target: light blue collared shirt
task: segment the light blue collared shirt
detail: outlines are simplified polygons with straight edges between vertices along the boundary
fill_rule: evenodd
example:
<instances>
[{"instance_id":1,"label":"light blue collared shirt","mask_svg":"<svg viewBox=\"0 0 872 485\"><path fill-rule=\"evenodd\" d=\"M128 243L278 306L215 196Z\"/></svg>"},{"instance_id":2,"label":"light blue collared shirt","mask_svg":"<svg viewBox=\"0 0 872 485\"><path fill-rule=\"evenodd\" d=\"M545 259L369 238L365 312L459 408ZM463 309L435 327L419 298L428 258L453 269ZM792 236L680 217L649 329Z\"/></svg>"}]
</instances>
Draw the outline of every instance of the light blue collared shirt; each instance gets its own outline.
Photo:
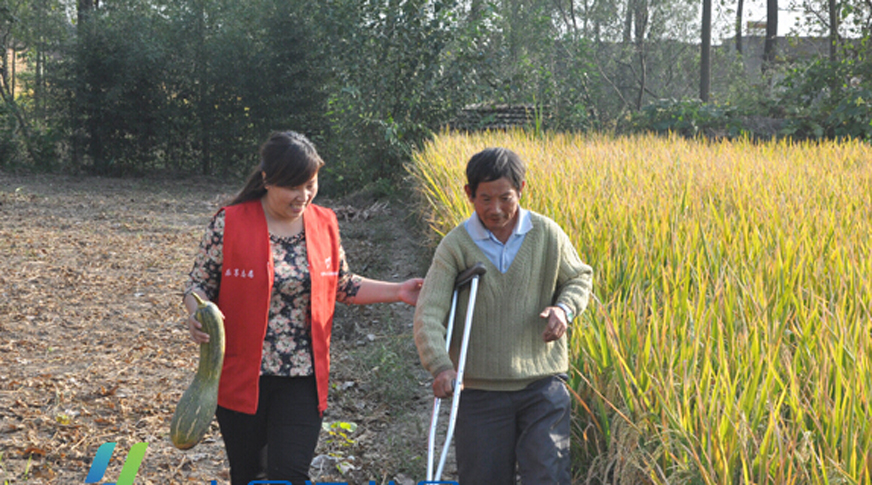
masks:
<instances>
[{"instance_id":1,"label":"light blue collared shirt","mask_svg":"<svg viewBox=\"0 0 872 485\"><path fill-rule=\"evenodd\" d=\"M518 221L506 244L499 241L493 233L485 227L475 212L465 222L465 228L476 244L500 272L504 273L508 270L517 254L525 238L526 233L530 231L533 227L529 211L519 207L519 214Z\"/></svg>"}]
</instances>

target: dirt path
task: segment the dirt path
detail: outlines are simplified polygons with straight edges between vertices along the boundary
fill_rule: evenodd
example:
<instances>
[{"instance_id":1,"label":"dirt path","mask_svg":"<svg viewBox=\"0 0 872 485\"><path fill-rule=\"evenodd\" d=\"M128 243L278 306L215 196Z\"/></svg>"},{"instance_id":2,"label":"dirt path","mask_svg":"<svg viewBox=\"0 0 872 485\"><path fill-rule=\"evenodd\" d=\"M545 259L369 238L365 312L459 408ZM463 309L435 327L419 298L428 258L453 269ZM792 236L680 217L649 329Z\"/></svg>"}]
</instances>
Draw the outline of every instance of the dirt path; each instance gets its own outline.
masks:
<instances>
[{"instance_id":1,"label":"dirt path","mask_svg":"<svg viewBox=\"0 0 872 485\"><path fill-rule=\"evenodd\" d=\"M149 444L135 484L227 483L227 466L216 423L203 443L184 453L172 447L166 435L175 404L193 376L198 355L182 324L181 287L208 218L237 187L202 180L131 180L54 176L16 176L0 173L0 460L0 484L83 483L97 448L106 441L119 443L102 482L116 481L129 448L137 441ZM411 336L412 309L402 304L338 308L334 331L331 405L324 419L328 423L352 423L348 439L324 430L312 476L317 482L410 484L424 479L426 432L430 409L429 377L420 369ZM354 272L377 279L400 280L425 273L430 254L406 205L398 202L385 205L361 196L337 202L318 200L339 213L343 243Z\"/></svg>"}]
</instances>

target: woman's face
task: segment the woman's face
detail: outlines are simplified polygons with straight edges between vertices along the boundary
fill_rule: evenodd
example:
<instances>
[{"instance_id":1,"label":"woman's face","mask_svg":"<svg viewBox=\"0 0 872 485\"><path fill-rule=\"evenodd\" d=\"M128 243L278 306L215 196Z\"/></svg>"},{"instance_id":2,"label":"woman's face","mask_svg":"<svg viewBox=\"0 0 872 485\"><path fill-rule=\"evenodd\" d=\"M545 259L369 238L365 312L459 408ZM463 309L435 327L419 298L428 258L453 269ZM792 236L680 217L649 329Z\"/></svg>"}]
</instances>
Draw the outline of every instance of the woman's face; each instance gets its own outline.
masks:
<instances>
[{"instance_id":1,"label":"woman's face","mask_svg":"<svg viewBox=\"0 0 872 485\"><path fill-rule=\"evenodd\" d=\"M267 192L264 198L268 209L274 217L288 221L292 221L301 217L318 192L318 177L317 172L310 180L303 184L295 187L283 187L272 185L265 185Z\"/></svg>"}]
</instances>

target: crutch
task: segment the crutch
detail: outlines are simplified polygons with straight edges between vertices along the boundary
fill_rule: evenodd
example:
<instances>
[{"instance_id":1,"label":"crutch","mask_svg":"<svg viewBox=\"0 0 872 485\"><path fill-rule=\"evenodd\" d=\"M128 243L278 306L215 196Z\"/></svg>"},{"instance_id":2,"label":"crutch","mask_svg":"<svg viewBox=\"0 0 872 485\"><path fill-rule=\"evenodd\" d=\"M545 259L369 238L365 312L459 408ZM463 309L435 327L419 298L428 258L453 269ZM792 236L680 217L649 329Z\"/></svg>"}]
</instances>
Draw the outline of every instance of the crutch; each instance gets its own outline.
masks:
<instances>
[{"instance_id":1,"label":"crutch","mask_svg":"<svg viewBox=\"0 0 872 485\"><path fill-rule=\"evenodd\" d=\"M458 275L455 282L448 322L446 340L446 352L450 348L459 291L469 283L470 289L467 312L464 325L464 330L457 367L457 375L454 384L454 390L447 431L435 476L435 481L440 481L454 431L457 414L470 333L473 313L480 277L486 273L486 269L483 263L478 262ZM434 396L434 402L428 441L427 481L434 481L433 467L437 424L441 402L440 398Z\"/></svg>"}]
</instances>

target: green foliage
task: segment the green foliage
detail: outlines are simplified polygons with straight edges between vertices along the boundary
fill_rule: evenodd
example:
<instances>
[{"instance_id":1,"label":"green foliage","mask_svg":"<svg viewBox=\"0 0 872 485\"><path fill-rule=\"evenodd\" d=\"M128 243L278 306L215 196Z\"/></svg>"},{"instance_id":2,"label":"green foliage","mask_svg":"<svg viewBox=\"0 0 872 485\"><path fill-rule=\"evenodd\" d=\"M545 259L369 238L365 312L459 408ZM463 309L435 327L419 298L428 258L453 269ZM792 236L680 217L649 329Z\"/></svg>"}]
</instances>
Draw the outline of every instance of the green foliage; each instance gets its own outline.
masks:
<instances>
[{"instance_id":1,"label":"green foliage","mask_svg":"<svg viewBox=\"0 0 872 485\"><path fill-rule=\"evenodd\" d=\"M96 173L106 174L127 172L135 169L137 165L146 166L151 164L155 155L153 149L160 141L160 115L166 103L160 73L165 71L166 52L159 39L153 36L151 22L138 10L119 9L100 12L90 18L90 28L81 29L77 55L77 69L81 76L76 92L82 96L76 99L76 110L81 113L85 133L84 142L90 162L85 168Z\"/></svg>"},{"instance_id":2,"label":"green foliage","mask_svg":"<svg viewBox=\"0 0 872 485\"><path fill-rule=\"evenodd\" d=\"M0 48L5 54L0 65L0 167L11 168L33 167L39 170L51 170L57 166L57 147L53 146L57 139L58 130L53 122L55 118L48 103L47 91L50 85L46 74L52 58L49 54L55 52L66 38L65 23L66 19L58 0L19 0L3 2L0 6ZM28 70L22 70L20 65L23 61L34 67Z\"/></svg>"},{"instance_id":3,"label":"green foliage","mask_svg":"<svg viewBox=\"0 0 872 485\"><path fill-rule=\"evenodd\" d=\"M322 423L322 430L328 435L324 443L333 449L328 454L337 461L336 466L337 470L343 475L349 470L355 468L350 462L354 460L353 456L348 454L349 449L357 442L349 436L358 429L357 423L349 422L336 421L331 423L325 422Z\"/></svg>"},{"instance_id":4,"label":"green foliage","mask_svg":"<svg viewBox=\"0 0 872 485\"><path fill-rule=\"evenodd\" d=\"M872 77L872 65L866 57L864 46L867 40L859 42L859 50L852 50L854 45L848 45L839 60L820 59L799 65L792 69L779 85L783 90L781 102L788 107L786 111L788 122L783 133L796 138L857 138L872 141Z\"/></svg>"},{"instance_id":5,"label":"green foliage","mask_svg":"<svg viewBox=\"0 0 872 485\"><path fill-rule=\"evenodd\" d=\"M859 138L872 141L872 91L868 87L847 89L845 95L840 99L827 118L827 124L832 127L834 136L838 138Z\"/></svg>"},{"instance_id":6,"label":"green foliage","mask_svg":"<svg viewBox=\"0 0 872 485\"><path fill-rule=\"evenodd\" d=\"M360 363L361 371L369 373L371 377L371 388L376 395L378 400L398 409L404 408L409 399L413 397L417 389L417 378L405 363L416 358L414 346L410 339L409 334L392 339L387 339L369 344L360 350L355 352L355 358Z\"/></svg>"},{"instance_id":7,"label":"green foliage","mask_svg":"<svg viewBox=\"0 0 872 485\"><path fill-rule=\"evenodd\" d=\"M872 76L866 39L845 38L839 63L823 62L797 67L777 89L748 79L740 59L725 51L712 52L724 75L713 78L711 106L683 100L696 95L698 87L697 13L686 0L657 1L593 0L589 2L418 0L336 0L329 2L262 0L241 3L228 0L121 0L97 3L91 11L72 14L61 0L20 0L3 2L0 12L0 39L16 41L30 68L18 76L23 88L3 100L7 107L0 143L3 164L108 174L155 172L198 172L234 178L246 175L257 162L257 147L272 129L295 129L313 138L327 162L323 175L325 196L345 195L370 184L402 184L403 166L415 149L453 120L463 108L475 103L537 105L534 131L580 131L607 127L735 136L747 131L739 123L745 115L791 118L786 134L815 137L867 137L869 129L866 102ZM841 6L849 32L866 34L867 7L851 3ZM17 126L10 132L9 113L15 114ZM851 78L860 79L860 86L850 86Z\"/></svg>"},{"instance_id":8,"label":"green foliage","mask_svg":"<svg viewBox=\"0 0 872 485\"><path fill-rule=\"evenodd\" d=\"M317 54L311 47L312 23L303 3L266 0L241 4L224 0L189 0L178 2L128 0L103 4L81 18L72 42L60 43L46 70L49 82L44 102L54 119L47 119L56 144L54 155L67 154L70 170L106 174L118 174L159 171L196 171L242 177L256 164L258 146L273 129L297 129L317 140L324 130L322 64L311 63L311 56ZM29 113L39 112L39 102L28 105Z\"/></svg>"},{"instance_id":9,"label":"green foliage","mask_svg":"<svg viewBox=\"0 0 872 485\"><path fill-rule=\"evenodd\" d=\"M807 108L794 108L784 130L784 134L800 139L845 138L855 138L872 141L872 106L870 102L872 98L872 91L868 88L851 88L843 90L841 95L834 105L818 105Z\"/></svg>"},{"instance_id":10,"label":"green foliage","mask_svg":"<svg viewBox=\"0 0 872 485\"><path fill-rule=\"evenodd\" d=\"M662 99L647 105L640 111L630 116L626 123L624 129L635 132L644 132L649 131L662 134L675 133L689 137L700 135L736 137L744 132L735 109L728 105L721 105L714 103L706 103L693 99L678 100L674 99Z\"/></svg>"},{"instance_id":11,"label":"green foliage","mask_svg":"<svg viewBox=\"0 0 872 485\"><path fill-rule=\"evenodd\" d=\"M60 150L62 146L63 133L51 125L33 127L26 141L28 155L34 167L37 171L48 172L52 172L59 168L60 164Z\"/></svg>"},{"instance_id":12,"label":"green foliage","mask_svg":"<svg viewBox=\"0 0 872 485\"><path fill-rule=\"evenodd\" d=\"M326 444L335 444L341 447L349 447L355 445L355 441L348 436L357 430L357 424L352 422L344 422L338 421L333 423L323 422L322 425L322 430L326 432L329 437L325 441Z\"/></svg>"},{"instance_id":13,"label":"green foliage","mask_svg":"<svg viewBox=\"0 0 872 485\"><path fill-rule=\"evenodd\" d=\"M371 1L342 0L318 5L316 9L317 23L322 26L323 44L328 49L323 55L333 63L335 76L330 82L326 113L330 122L329 162L335 166L327 172L342 186L338 190L352 191L373 180L386 179L396 182L413 148L430 136L433 129L445 123L470 97L469 93L474 88L472 63L479 58L471 50L475 42L478 25L466 25L461 19L463 3L453 0Z\"/></svg>"},{"instance_id":14,"label":"green foliage","mask_svg":"<svg viewBox=\"0 0 872 485\"><path fill-rule=\"evenodd\" d=\"M5 475L5 466L3 462L3 453L0 453L0 471L4 472ZM9 481L4 479L4 485L9 485L10 482Z\"/></svg>"},{"instance_id":15,"label":"green foliage","mask_svg":"<svg viewBox=\"0 0 872 485\"><path fill-rule=\"evenodd\" d=\"M57 152L61 136L59 131L50 126L32 126L27 129L22 129L19 119L10 112L14 107L7 105L0 104L0 168L7 169L20 169L26 167L31 167L38 171L51 171L57 168L59 156Z\"/></svg>"},{"instance_id":16,"label":"green foliage","mask_svg":"<svg viewBox=\"0 0 872 485\"><path fill-rule=\"evenodd\" d=\"M21 149L20 142L16 133L16 125L15 118L8 112L8 108L4 105L0 105L0 167L7 168L18 165L21 158Z\"/></svg>"}]
</instances>

